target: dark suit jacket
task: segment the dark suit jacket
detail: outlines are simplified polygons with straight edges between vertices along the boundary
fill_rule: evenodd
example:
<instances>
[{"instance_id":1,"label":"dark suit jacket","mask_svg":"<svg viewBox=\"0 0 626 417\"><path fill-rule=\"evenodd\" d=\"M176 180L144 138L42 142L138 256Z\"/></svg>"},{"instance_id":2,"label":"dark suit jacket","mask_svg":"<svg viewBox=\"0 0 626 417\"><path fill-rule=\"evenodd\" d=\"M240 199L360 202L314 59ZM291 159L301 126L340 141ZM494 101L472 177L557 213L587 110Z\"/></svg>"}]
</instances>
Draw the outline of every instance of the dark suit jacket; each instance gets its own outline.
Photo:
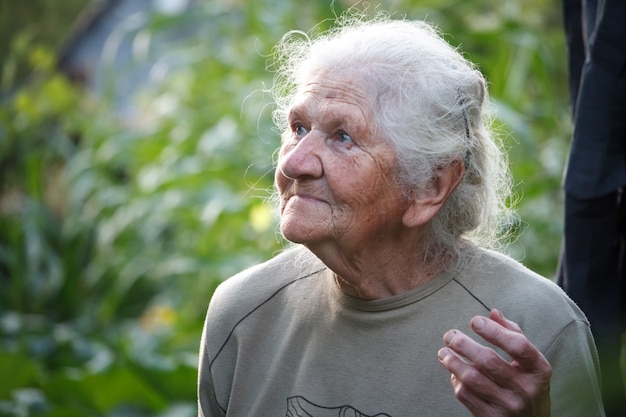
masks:
<instances>
[{"instance_id":1,"label":"dark suit jacket","mask_svg":"<svg viewBox=\"0 0 626 417\"><path fill-rule=\"evenodd\" d=\"M566 168L564 185L566 192L578 198L595 198L611 193L626 185L626 0L564 0L564 21L569 51L570 90L574 120L574 133L568 163Z\"/></svg>"}]
</instances>

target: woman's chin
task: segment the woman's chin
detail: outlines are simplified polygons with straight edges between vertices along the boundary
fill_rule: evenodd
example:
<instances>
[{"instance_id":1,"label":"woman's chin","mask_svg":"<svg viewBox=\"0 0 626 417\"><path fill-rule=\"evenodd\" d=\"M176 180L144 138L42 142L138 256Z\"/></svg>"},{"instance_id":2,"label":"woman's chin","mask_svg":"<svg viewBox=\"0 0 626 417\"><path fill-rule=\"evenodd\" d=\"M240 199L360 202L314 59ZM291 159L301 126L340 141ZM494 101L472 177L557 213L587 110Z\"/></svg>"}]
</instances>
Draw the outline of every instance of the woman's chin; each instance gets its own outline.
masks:
<instances>
[{"instance_id":1,"label":"woman's chin","mask_svg":"<svg viewBox=\"0 0 626 417\"><path fill-rule=\"evenodd\" d=\"M323 229L319 225L304 219L282 219L280 225L280 229L281 233L285 239L293 243L302 244L304 245L311 244L321 239L323 234Z\"/></svg>"}]
</instances>

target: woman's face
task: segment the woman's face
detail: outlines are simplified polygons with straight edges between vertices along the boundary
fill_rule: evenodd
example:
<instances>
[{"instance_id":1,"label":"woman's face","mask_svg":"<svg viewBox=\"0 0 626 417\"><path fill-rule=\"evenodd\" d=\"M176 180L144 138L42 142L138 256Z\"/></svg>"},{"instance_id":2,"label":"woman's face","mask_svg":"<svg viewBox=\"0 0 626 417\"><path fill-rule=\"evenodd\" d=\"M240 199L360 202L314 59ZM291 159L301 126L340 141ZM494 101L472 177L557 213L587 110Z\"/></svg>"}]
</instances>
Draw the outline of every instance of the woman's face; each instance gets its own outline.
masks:
<instances>
[{"instance_id":1,"label":"woman's face","mask_svg":"<svg viewBox=\"0 0 626 417\"><path fill-rule=\"evenodd\" d=\"M396 158L394 149L388 140L376 135L373 122L375 110L371 105L365 90L355 78L325 72L315 74L300 90L289 112L290 135L284 137L278 160L275 180L280 196L281 232L290 241L303 244L312 249L317 245L339 244L348 249L358 249L359 245L368 245L384 242L385 238L392 238L402 226L402 216L409 204L394 180Z\"/></svg>"}]
</instances>

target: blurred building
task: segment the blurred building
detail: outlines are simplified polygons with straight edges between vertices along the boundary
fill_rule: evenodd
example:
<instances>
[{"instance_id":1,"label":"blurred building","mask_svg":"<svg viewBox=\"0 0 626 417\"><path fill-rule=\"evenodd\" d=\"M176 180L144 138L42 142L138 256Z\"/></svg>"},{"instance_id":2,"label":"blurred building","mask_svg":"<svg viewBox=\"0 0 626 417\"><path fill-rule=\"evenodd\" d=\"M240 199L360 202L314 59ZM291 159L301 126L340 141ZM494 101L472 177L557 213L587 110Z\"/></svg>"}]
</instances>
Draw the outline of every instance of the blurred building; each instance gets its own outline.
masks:
<instances>
[{"instance_id":1,"label":"blurred building","mask_svg":"<svg viewBox=\"0 0 626 417\"><path fill-rule=\"evenodd\" d=\"M195 31L196 25L193 19L187 19L183 17L193 15L194 8L199 7L199 0L93 0L80 15L60 49L58 66L72 80L83 85L97 95L110 98L121 112L129 111L132 107L132 96L137 90L165 72L168 66L177 65L173 57L176 43L190 37Z\"/></svg>"}]
</instances>

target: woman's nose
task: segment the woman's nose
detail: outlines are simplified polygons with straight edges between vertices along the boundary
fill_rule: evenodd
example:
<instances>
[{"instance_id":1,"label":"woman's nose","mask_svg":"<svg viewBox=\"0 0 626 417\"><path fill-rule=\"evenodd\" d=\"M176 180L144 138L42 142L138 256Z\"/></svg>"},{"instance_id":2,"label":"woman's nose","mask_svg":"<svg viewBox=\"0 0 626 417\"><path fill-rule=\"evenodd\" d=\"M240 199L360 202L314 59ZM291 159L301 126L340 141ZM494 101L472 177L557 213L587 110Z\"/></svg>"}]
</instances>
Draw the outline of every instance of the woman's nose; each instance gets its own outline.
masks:
<instances>
[{"instance_id":1,"label":"woman's nose","mask_svg":"<svg viewBox=\"0 0 626 417\"><path fill-rule=\"evenodd\" d=\"M294 144L285 144L279 155L278 162L278 168L283 175L289 179L318 178L323 175L323 166L321 156L323 141L319 134L310 131L309 134Z\"/></svg>"}]
</instances>

